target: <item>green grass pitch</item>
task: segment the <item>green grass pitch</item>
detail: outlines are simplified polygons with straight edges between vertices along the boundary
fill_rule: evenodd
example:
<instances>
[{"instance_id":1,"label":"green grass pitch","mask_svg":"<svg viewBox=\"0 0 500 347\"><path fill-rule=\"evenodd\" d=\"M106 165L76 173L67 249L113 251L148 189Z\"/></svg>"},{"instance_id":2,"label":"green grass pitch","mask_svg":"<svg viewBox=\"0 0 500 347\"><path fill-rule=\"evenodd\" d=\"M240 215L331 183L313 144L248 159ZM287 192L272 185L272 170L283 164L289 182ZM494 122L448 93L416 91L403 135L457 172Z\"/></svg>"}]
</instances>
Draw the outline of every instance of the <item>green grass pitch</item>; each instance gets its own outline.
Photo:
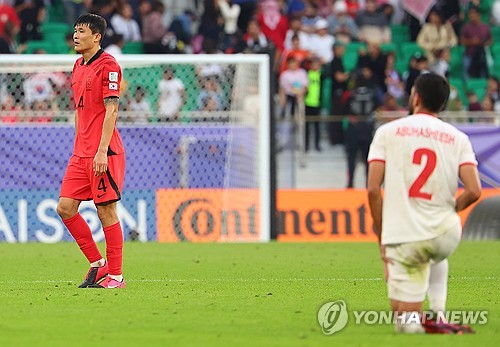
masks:
<instances>
[{"instance_id":1,"label":"green grass pitch","mask_svg":"<svg viewBox=\"0 0 500 347\"><path fill-rule=\"evenodd\" d=\"M75 243L49 244L0 244L1 263L0 296L0 346L89 346L100 345L133 346L438 346L479 346L494 345L500 333L500 242L464 242L450 259L448 309L463 310L489 310L487 325L476 325L476 335L451 336L433 335L407 336L395 335L390 325L355 325L350 311L348 327L330 336L323 335L317 321L317 311L326 301L344 299L350 310L388 310L388 302L376 244L323 243L299 244L272 243L266 244L190 244L126 243L124 269L128 288L120 290L78 289L77 285L88 268Z\"/></svg>"}]
</instances>

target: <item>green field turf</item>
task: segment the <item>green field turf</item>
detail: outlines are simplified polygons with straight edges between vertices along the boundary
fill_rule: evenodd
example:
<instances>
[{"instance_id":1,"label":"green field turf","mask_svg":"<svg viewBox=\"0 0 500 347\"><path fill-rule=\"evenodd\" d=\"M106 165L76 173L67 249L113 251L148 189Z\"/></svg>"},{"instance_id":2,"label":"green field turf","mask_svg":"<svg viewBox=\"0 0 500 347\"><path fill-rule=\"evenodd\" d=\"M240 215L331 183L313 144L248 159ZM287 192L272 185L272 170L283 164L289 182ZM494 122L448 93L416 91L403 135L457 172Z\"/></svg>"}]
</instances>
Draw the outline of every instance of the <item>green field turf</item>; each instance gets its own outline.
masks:
<instances>
[{"instance_id":1,"label":"green field turf","mask_svg":"<svg viewBox=\"0 0 500 347\"><path fill-rule=\"evenodd\" d=\"M390 325L353 325L350 320L345 329L330 336L323 335L317 321L317 310L327 301L344 299L350 310L388 310L388 301L376 244L321 244L188 244L126 243L124 268L128 287L122 290L77 289L77 285L86 271L86 264L75 243L62 243L53 245L33 244L0 244L0 265L2 277L0 281L0 346L308 346L455 346L479 346L494 345L500 333L500 242L462 243L450 260L449 309L464 310L484 309L489 311L489 324L475 326L476 335L450 336L425 335L417 336L395 335Z\"/></svg>"}]
</instances>

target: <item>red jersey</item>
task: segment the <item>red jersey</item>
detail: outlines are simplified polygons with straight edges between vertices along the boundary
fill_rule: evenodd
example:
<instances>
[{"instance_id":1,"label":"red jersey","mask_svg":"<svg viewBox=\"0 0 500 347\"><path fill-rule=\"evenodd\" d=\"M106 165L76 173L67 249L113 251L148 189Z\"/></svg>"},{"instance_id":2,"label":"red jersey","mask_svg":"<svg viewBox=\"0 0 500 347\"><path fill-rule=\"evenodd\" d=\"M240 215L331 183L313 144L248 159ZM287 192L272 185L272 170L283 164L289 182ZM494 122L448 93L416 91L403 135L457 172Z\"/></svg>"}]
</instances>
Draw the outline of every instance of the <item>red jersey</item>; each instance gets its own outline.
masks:
<instances>
[{"instance_id":1,"label":"red jersey","mask_svg":"<svg viewBox=\"0 0 500 347\"><path fill-rule=\"evenodd\" d=\"M100 49L85 65L82 57L75 62L72 73L72 79L71 83L73 91L76 108L78 115L78 133L76 134L73 155L80 157L94 157L98 150L102 134L104 120L106 111L103 99L107 97L119 97L122 74L121 69L114 57ZM124 153L124 147L120 136L115 126L108 149L108 154L119 154Z\"/></svg>"}]
</instances>

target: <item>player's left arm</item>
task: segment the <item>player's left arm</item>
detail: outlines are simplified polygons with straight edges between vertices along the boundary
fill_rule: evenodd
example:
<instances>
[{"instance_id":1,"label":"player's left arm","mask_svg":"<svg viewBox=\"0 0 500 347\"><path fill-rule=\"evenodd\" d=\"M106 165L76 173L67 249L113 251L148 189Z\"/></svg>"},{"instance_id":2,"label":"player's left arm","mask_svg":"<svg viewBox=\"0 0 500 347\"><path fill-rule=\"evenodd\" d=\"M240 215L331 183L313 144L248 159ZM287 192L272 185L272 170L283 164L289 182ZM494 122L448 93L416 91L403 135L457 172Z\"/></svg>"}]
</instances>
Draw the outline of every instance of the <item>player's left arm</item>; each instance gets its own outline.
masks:
<instances>
[{"instance_id":1,"label":"player's left arm","mask_svg":"<svg viewBox=\"0 0 500 347\"><path fill-rule=\"evenodd\" d=\"M97 153L94 159L94 170L96 176L100 176L104 174L107 170L108 163L107 158L107 153L118 115L119 98L115 96L112 96L104 98L105 114L101 138Z\"/></svg>"},{"instance_id":2,"label":"player's left arm","mask_svg":"<svg viewBox=\"0 0 500 347\"><path fill-rule=\"evenodd\" d=\"M374 227L376 235L378 239L379 245L381 242L382 220L382 208L383 204L382 189L382 184L384 180L385 170L385 162L381 161L373 161L369 163L368 178L367 183L368 199L371 215L374 222Z\"/></svg>"}]
</instances>

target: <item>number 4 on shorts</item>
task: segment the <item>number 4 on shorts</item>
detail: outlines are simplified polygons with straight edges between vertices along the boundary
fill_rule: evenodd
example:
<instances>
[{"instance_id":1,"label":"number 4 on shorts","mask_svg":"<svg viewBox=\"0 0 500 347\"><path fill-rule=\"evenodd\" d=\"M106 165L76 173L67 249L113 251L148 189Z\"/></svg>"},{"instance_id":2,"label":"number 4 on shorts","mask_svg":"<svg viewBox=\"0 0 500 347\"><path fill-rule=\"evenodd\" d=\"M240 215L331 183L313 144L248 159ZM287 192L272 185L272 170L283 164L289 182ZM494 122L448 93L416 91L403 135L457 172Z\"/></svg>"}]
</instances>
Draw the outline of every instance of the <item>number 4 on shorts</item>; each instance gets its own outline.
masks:
<instances>
[{"instance_id":1,"label":"number 4 on shorts","mask_svg":"<svg viewBox=\"0 0 500 347\"><path fill-rule=\"evenodd\" d=\"M103 191L103 194L99 195L102 196L106 193L107 189L106 185L105 184L104 178L101 178L98 185L98 189L99 191Z\"/></svg>"}]
</instances>

